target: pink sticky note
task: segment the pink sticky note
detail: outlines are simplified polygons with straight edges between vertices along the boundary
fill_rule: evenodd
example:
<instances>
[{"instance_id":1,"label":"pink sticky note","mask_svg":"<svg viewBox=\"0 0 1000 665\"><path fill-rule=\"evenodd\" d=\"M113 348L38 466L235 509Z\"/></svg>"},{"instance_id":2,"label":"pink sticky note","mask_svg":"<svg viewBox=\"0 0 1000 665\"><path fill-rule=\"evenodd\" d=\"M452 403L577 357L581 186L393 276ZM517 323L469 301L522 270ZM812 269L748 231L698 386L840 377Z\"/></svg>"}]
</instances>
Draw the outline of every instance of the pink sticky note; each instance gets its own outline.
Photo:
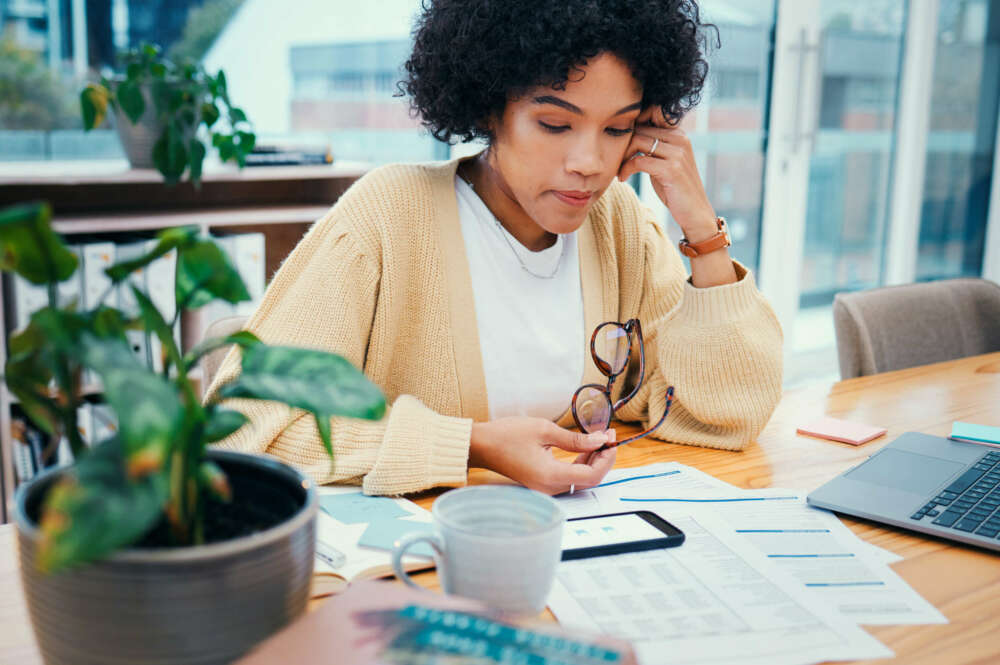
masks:
<instances>
[{"instance_id":1,"label":"pink sticky note","mask_svg":"<svg viewBox=\"0 0 1000 665\"><path fill-rule=\"evenodd\" d=\"M855 445L862 444L884 435L887 429L838 419L827 417L798 428L797 433Z\"/></svg>"}]
</instances>

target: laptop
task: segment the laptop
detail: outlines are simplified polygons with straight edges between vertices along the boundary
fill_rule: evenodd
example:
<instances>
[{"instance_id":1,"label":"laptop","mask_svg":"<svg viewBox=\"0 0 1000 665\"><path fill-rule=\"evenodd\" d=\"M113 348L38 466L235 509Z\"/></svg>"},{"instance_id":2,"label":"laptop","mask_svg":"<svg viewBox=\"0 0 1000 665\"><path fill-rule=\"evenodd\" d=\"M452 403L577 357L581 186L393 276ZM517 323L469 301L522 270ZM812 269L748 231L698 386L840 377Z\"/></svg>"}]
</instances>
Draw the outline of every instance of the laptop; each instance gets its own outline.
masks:
<instances>
[{"instance_id":1,"label":"laptop","mask_svg":"<svg viewBox=\"0 0 1000 665\"><path fill-rule=\"evenodd\" d=\"M807 500L810 505L951 540L1000 551L1000 448L962 442L910 431L904 434L859 465L840 475L808 495Z\"/></svg>"}]
</instances>

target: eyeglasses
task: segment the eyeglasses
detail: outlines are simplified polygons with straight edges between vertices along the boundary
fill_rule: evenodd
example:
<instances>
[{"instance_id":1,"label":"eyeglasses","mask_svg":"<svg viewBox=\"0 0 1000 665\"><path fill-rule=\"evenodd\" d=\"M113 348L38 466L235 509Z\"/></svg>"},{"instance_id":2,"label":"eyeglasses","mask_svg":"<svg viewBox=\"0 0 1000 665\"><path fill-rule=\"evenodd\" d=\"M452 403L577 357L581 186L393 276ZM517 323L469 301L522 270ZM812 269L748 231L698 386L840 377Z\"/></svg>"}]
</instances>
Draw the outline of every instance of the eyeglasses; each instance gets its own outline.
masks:
<instances>
[{"instance_id":1,"label":"eyeglasses","mask_svg":"<svg viewBox=\"0 0 1000 665\"><path fill-rule=\"evenodd\" d=\"M641 325L638 319L633 318L623 324L618 322L605 322L598 326L592 335L590 345L591 355L598 368L608 379L607 385L587 384L577 389L572 398L571 409L576 424L583 431L588 433L607 430L616 412L637 394L644 380L644 349ZM637 382L629 394L612 404L611 391L617 377L622 375L629 361L634 339L638 342L639 374ZM614 447L633 442L646 436L659 427L667 417L672 403L674 389L672 385L667 389L665 408L660 420L646 431L631 437L605 445L605 447Z\"/></svg>"}]
</instances>

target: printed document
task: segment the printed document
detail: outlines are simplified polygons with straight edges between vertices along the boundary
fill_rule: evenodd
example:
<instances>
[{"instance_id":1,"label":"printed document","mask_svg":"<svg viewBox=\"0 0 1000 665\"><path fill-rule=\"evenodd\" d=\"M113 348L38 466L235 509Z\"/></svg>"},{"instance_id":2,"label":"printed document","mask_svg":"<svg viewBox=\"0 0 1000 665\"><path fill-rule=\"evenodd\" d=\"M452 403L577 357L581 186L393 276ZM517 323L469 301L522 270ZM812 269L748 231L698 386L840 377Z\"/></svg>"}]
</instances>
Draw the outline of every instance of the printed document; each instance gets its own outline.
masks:
<instances>
[{"instance_id":1,"label":"printed document","mask_svg":"<svg viewBox=\"0 0 1000 665\"><path fill-rule=\"evenodd\" d=\"M819 602L739 536L721 519L707 513L670 519L687 535L682 547L562 562L548 604L559 621L568 628L602 632L631 640L641 665L718 665L736 663L748 665L796 665L823 661L890 657L892 652L857 626L840 615L834 607Z\"/></svg>"},{"instance_id":2,"label":"printed document","mask_svg":"<svg viewBox=\"0 0 1000 665\"><path fill-rule=\"evenodd\" d=\"M886 625L947 623L947 619L885 564L869 545L860 539L831 512L807 506L804 493L781 489L684 492L642 488L619 497L619 502L634 509L650 509L670 521L685 515L710 513L721 518L732 530L805 588L820 602L837 608L844 616L857 623L867 625Z\"/></svg>"}]
</instances>

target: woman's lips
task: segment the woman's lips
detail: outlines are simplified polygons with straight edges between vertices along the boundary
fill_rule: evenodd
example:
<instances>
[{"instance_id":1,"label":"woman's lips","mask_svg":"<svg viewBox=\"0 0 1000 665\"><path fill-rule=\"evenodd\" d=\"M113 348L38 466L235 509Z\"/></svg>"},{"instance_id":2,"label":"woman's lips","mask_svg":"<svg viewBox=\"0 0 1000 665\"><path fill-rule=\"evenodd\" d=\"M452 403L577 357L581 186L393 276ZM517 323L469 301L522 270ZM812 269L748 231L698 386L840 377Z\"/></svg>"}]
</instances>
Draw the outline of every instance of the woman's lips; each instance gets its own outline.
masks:
<instances>
[{"instance_id":1,"label":"woman's lips","mask_svg":"<svg viewBox=\"0 0 1000 665\"><path fill-rule=\"evenodd\" d=\"M580 207L586 206L590 201L593 195L593 192L569 191L554 190L553 193L559 200L571 206Z\"/></svg>"}]
</instances>

